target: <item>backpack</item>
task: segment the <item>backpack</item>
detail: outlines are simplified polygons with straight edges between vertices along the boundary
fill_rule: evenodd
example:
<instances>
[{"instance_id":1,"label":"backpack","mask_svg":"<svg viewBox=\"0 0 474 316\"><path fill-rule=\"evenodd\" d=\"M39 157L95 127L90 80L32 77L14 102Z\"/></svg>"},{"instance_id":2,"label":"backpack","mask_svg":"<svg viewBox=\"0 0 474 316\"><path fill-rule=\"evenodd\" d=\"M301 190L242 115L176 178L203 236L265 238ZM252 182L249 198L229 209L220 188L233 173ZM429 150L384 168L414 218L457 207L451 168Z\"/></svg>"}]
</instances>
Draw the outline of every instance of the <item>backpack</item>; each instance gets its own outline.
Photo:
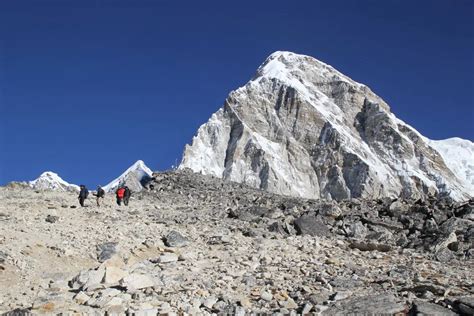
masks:
<instances>
[{"instance_id":1,"label":"backpack","mask_svg":"<svg viewBox=\"0 0 474 316\"><path fill-rule=\"evenodd\" d=\"M100 197L104 197L105 193L105 192L101 187L99 190L98 188L97 196Z\"/></svg>"}]
</instances>

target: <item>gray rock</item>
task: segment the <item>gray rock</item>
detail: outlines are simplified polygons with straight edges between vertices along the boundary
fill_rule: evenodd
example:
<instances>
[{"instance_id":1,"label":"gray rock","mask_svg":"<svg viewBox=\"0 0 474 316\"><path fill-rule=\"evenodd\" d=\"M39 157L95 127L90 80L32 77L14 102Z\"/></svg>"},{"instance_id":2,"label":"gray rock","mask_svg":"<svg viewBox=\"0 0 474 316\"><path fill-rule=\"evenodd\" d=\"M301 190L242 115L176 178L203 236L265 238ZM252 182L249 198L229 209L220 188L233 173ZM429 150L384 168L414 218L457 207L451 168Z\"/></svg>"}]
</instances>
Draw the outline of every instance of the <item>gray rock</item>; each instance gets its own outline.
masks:
<instances>
[{"instance_id":1,"label":"gray rock","mask_svg":"<svg viewBox=\"0 0 474 316\"><path fill-rule=\"evenodd\" d=\"M341 209L339 208L337 204L331 203L326 203L322 205L321 205L319 213L320 214L323 216L338 218L342 213Z\"/></svg>"},{"instance_id":2,"label":"gray rock","mask_svg":"<svg viewBox=\"0 0 474 316\"><path fill-rule=\"evenodd\" d=\"M164 238L165 245L169 247L182 247L186 246L189 242L188 239L183 236L178 232L173 230Z\"/></svg>"},{"instance_id":3,"label":"gray rock","mask_svg":"<svg viewBox=\"0 0 474 316\"><path fill-rule=\"evenodd\" d=\"M177 254L173 253L162 253L164 254L160 255L157 261L159 263L168 263L177 262L179 258Z\"/></svg>"},{"instance_id":4,"label":"gray rock","mask_svg":"<svg viewBox=\"0 0 474 316\"><path fill-rule=\"evenodd\" d=\"M266 291L262 291L260 295L261 298L266 301L271 301L273 299L273 295L270 293Z\"/></svg>"},{"instance_id":5,"label":"gray rock","mask_svg":"<svg viewBox=\"0 0 474 316\"><path fill-rule=\"evenodd\" d=\"M376 250L382 252L387 252L391 250L391 248L389 245L381 244L370 243L360 242L352 242L349 247L354 249L358 249L362 251L374 251Z\"/></svg>"},{"instance_id":6,"label":"gray rock","mask_svg":"<svg viewBox=\"0 0 474 316\"><path fill-rule=\"evenodd\" d=\"M445 316L456 315L458 314L450 310L439 305L427 302L419 301L418 301L414 303L414 308L416 315L422 315Z\"/></svg>"},{"instance_id":7,"label":"gray rock","mask_svg":"<svg viewBox=\"0 0 474 316\"><path fill-rule=\"evenodd\" d=\"M305 303L301 312L302 315L306 315L306 314L310 313L313 308L313 304L312 304L308 302L309 303Z\"/></svg>"},{"instance_id":8,"label":"gray rock","mask_svg":"<svg viewBox=\"0 0 474 316\"><path fill-rule=\"evenodd\" d=\"M395 200L397 201L392 202L389 208L390 212L395 216L399 216L401 214L407 213L409 209L409 205L408 205L404 203L400 200Z\"/></svg>"},{"instance_id":9,"label":"gray rock","mask_svg":"<svg viewBox=\"0 0 474 316\"><path fill-rule=\"evenodd\" d=\"M320 218L310 214L305 214L295 220L294 225L299 235L323 236L329 236L329 230L327 226L322 222Z\"/></svg>"},{"instance_id":10,"label":"gray rock","mask_svg":"<svg viewBox=\"0 0 474 316\"><path fill-rule=\"evenodd\" d=\"M283 235L287 234L283 226L280 222L274 222L268 226L268 230L272 232L278 233Z\"/></svg>"},{"instance_id":11,"label":"gray rock","mask_svg":"<svg viewBox=\"0 0 474 316\"><path fill-rule=\"evenodd\" d=\"M211 297L206 298L203 303L203 305L209 309L212 309L215 303L217 303L218 300L219 299L213 296L209 296Z\"/></svg>"},{"instance_id":12,"label":"gray rock","mask_svg":"<svg viewBox=\"0 0 474 316\"><path fill-rule=\"evenodd\" d=\"M435 220L433 218L425 221L424 226L424 231L428 233L433 233L437 231L438 230L438 226Z\"/></svg>"},{"instance_id":13,"label":"gray rock","mask_svg":"<svg viewBox=\"0 0 474 316\"><path fill-rule=\"evenodd\" d=\"M240 306L236 306L235 309L235 314L233 315L238 316L245 316L246 312L245 314L245 308L244 308Z\"/></svg>"},{"instance_id":14,"label":"gray rock","mask_svg":"<svg viewBox=\"0 0 474 316\"><path fill-rule=\"evenodd\" d=\"M2 314L2 316L29 316L34 314L29 310L31 309L23 308L17 308L15 309L10 311Z\"/></svg>"},{"instance_id":15,"label":"gray rock","mask_svg":"<svg viewBox=\"0 0 474 316\"><path fill-rule=\"evenodd\" d=\"M123 278L120 282L120 285L127 288L128 291L134 291L140 289L146 288L153 287L155 284L154 280L149 276L144 274L132 273Z\"/></svg>"},{"instance_id":16,"label":"gray rock","mask_svg":"<svg viewBox=\"0 0 474 316\"><path fill-rule=\"evenodd\" d=\"M474 296L467 296L465 297L461 297L456 300L456 304L457 308L461 314L466 315L474 315Z\"/></svg>"},{"instance_id":17,"label":"gray rock","mask_svg":"<svg viewBox=\"0 0 474 316\"><path fill-rule=\"evenodd\" d=\"M435 246L434 247L435 258L439 261L442 262L447 262L453 259L454 258L454 254L452 252L450 248L454 243L457 243L457 237L456 235L453 231L452 233L447 236L448 237L440 238L439 240Z\"/></svg>"},{"instance_id":18,"label":"gray rock","mask_svg":"<svg viewBox=\"0 0 474 316\"><path fill-rule=\"evenodd\" d=\"M405 312L406 306L400 302L391 294L382 294L380 295L366 296L346 299L338 302L325 311L325 314L330 315L366 315L395 314Z\"/></svg>"},{"instance_id":19,"label":"gray rock","mask_svg":"<svg viewBox=\"0 0 474 316\"><path fill-rule=\"evenodd\" d=\"M105 274L105 267L100 266L96 269L82 271L77 275L70 281L70 287L74 289L80 289L84 291L88 291L98 289L103 287L101 284Z\"/></svg>"},{"instance_id":20,"label":"gray rock","mask_svg":"<svg viewBox=\"0 0 474 316\"><path fill-rule=\"evenodd\" d=\"M54 223L59 220L59 217L57 216L49 215L48 214L45 220L45 221L50 223Z\"/></svg>"},{"instance_id":21,"label":"gray rock","mask_svg":"<svg viewBox=\"0 0 474 316\"><path fill-rule=\"evenodd\" d=\"M112 258L113 255L117 253L117 250L118 242L106 242L98 245L96 246L98 255L97 258L99 262L103 262L111 258Z\"/></svg>"},{"instance_id":22,"label":"gray rock","mask_svg":"<svg viewBox=\"0 0 474 316\"><path fill-rule=\"evenodd\" d=\"M356 221L358 222L352 223L347 227L345 229L348 237L352 237L358 239L364 239L367 234L367 229L360 221Z\"/></svg>"},{"instance_id":23,"label":"gray rock","mask_svg":"<svg viewBox=\"0 0 474 316\"><path fill-rule=\"evenodd\" d=\"M6 262L9 256L8 255L6 252L0 251L0 264L2 264Z\"/></svg>"}]
</instances>

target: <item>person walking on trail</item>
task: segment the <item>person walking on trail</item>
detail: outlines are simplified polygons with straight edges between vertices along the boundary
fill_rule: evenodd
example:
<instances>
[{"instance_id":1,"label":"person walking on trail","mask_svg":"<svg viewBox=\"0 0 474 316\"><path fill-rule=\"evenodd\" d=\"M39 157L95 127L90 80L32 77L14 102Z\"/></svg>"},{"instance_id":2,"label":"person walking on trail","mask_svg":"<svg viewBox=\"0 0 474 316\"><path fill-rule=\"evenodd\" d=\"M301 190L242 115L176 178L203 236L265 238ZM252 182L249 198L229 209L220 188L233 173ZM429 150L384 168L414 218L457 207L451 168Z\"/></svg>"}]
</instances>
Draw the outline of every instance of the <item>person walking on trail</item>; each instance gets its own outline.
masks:
<instances>
[{"instance_id":1,"label":"person walking on trail","mask_svg":"<svg viewBox=\"0 0 474 316\"><path fill-rule=\"evenodd\" d=\"M119 187L116 192L117 203L120 207L122 201L124 197L125 190L124 187Z\"/></svg>"},{"instance_id":2,"label":"person walking on trail","mask_svg":"<svg viewBox=\"0 0 474 316\"><path fill-rule=\"evenodd\" d=\"M99 187L98 185L97 189L96 198L97 206L100 207L100 201L101 197L103 199L105 195L105 192L100 185Z\"/></svg>"},{"instance_id":3,"label":"person walking on trail","mask_svg":"<svg viewBox=\"0 0 474 316\"><path fill-rule=\"evenodd\" d=\"M79 202L82 207L84 207L84 203L85 199L87 199L89 193L85 185L80 185L80 189L79 196L78 195Z\"/></svg>"},{"instance_id":4,"label":"person walking on trail","mask_svg":"<svg viewBox=\"0 0 474 316\"><path fill-rule=\"evenodd\" d=\"M129 186L125 186L124 188L125 192L124 190L124 196L123 201L126 206L128 206L129 201L131 194L131 192L129 188L127 187Z\"/></svg>"}]
</instances>

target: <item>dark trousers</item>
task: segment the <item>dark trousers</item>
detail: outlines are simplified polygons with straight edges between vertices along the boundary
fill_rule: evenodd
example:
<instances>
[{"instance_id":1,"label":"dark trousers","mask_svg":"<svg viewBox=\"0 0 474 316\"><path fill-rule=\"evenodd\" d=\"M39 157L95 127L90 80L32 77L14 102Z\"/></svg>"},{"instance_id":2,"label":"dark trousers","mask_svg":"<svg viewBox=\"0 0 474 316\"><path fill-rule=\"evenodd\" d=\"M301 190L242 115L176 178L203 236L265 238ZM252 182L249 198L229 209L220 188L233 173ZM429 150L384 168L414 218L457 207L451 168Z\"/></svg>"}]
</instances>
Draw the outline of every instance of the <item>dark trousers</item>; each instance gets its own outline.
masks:
<instances>
[{"instance_id":1,"label":"dark trousers","mask_svg":"<svg viewBox=\"0 0 474 316\"><path fill-rule=\"evenodd\" d=\"M79 197L79 202L82 207L84 207L84 203L85 199L84 197Z\"/></svg>"},{"instance_id":2,"label":"dark trousers","mask_svg":"<svg viewBox=\"0 0 474 316\"><path fill-rule=\"evenodd\" d=\"M117 198L117 203L120 207L122 200L122 198L118 197Z\"/></svg>"},{"instance_id":3,"label":"dark trousers","mask_svg":"<svg viewBox=\"0 0 474 316\"><path fill-rule=\"evenodd\" d=\"M129 197L124 197L123 201L126 206L128 206L129 201Z\"/></svg>"}]
</instances>

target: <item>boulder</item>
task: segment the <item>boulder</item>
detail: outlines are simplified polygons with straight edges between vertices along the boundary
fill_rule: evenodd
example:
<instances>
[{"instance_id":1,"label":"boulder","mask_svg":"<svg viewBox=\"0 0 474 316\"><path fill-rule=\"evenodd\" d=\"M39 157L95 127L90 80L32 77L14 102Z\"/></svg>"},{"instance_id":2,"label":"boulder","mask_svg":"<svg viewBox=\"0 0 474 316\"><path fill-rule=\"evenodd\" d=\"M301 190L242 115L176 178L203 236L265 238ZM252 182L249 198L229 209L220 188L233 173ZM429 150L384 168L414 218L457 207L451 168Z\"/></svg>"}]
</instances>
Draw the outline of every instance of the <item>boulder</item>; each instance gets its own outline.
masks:
<instances>
[{"instance_id":1,"label":"boulder","mask_svg":"<svg viewBox=\"0 0 474 316\"><path fill-rule=\"evenodd\" d=\"M353 249L358 249L361 251L374 251L376 250L382 252L387 252L391 250L391 248L389 245L372 243L360 242L352 242L349 247Z\"/></svg>"},{"instance_id":2,"label":"boulder","mask_svg":"<svg viewBox=\"0 0 474 316\"><path fill-rule=\"evenodd\" d=\"M456 306L459 312L464 315L474 315L474 296L464 296L466 297L461 297L456 300Z\"/></svg>"},{"instance_id":3,"label":"boulder","mask_svg":"<svg viewBox=\"0 0 474 316\"><path fill-rule=\"evenodd\" d=\"M416 314L417 315L421 315L444 316L457 315L456 313L446 308L436 304L428 302L420 301L418 301L414 303L414 310Z\"/></svg>"},{"instance_id":4,"label":"boulder","mask_svg":"<svg viewBox=\"0 0 474 316\"><path fill-rule=\"evenodd\" d=\"M338 205L333 203L326 203L322 205L321 205L319 213L320 215L328 217L337 218L340 216L341 216L342 212Z\"/></svg>"},{"instance_id":5,"label":"boulder","mask_svg":"<svg viewBox=\"0 0 474 316\"><path fill-rule=\"evenodd\" d=\"M164 237L164 242L166 246L171 247L181 247L185 246L189 243L188 239L183 236L178 232L174 230L173 230Z\"/></svg>"},{"instance_id":6,"label":"boulder","mask_svg":"<svg viewBox=\"0 0 474 316\"><path fill-rule=\"evenodd\" d=\"M406 313L406 306L400 302L392 294L383 294L381 295L373 295L346 299L338 302L325 311L325 314L330 315L374 315L402 314Z\"/></svg>"},{"instance_id":7,"label":"boulder","mask_svg":"<svg viewBox=\"0 0 474 316\"><path fill-rule=\"evenodd\" d=\"M127 272L117 267L111 266L106 266L105 269L105 273L103 281L104 284L108 286L116 284L118 284L120 280L127 276L128 274Z\"/></svg>"},{"instance_id":8,"label":"boulder","mask_svg":"<svg viewBox=\"0 0 474 316\"><path fill-rule=\"evenodd\" d=\"M103 287L101 284L105 274L105 267L102 266L96 269L82 271L70 281L70 287L74 289L79 289L84 291L88 291L97 289Z\"/></svg>"},{"instance_id":9,"label":"boulder","mask_svg":"<svg viewBox=\"0 0 474 316\"><path fill-rule=\"evenodd\" d=\"M345 229L347 236L348 237L352 237L356 239L363 239L367 234L367 228L359 221L358 221L348 225Z\"/></svg>"},{"instance_id":10,"label":"boulder","mask_svg":"<svg viewBox=\"0 0 474 316\"><path fill-rule=\"evenodd\" d=\"M294 225L298 234L302 235L321 236L329 236L329 231L328 227L324 224L320 218L314 215L310 214L306 214L301 216L294 221Z\"/></svg>"},{"instance_id":11,"label":"boulder","mask_svg":"<svg viewBox=\"0 0 474 316\"><path fill-rule=\"evenodd\" d=\"M153 279L147 275L144 274L132 273L123 278L120 282L120 285L127 288L127 291L134 291L140 289L151 287L155 285L155 283Z\"/></svg>"},{"instance_id":12,"label":"boulder","mask_svg":"<svg viewBox=\"0 0 474 316\"><path fill-rule=\"evenodd\" d=\"M98 252L97 258L99 262L103 262L111 258L112 258L113 255L117 253L117 250L118 242L106 242L101 244L97 245L97 254Z\"/></svg>"},{"instance_id":13,"label":"boulder","mask_svg":"<svg viewBox=\"0 0 474 316\"><path fill-rule=\"evenodd\" d=\"M451 260L454 256L451 252L450 246L457 242L457 238L456 234L452 231L447 237L441 238L438 242L434 247L434 254L436 259L441 262L447 262Z\"/></svg>"}]
</instances>

